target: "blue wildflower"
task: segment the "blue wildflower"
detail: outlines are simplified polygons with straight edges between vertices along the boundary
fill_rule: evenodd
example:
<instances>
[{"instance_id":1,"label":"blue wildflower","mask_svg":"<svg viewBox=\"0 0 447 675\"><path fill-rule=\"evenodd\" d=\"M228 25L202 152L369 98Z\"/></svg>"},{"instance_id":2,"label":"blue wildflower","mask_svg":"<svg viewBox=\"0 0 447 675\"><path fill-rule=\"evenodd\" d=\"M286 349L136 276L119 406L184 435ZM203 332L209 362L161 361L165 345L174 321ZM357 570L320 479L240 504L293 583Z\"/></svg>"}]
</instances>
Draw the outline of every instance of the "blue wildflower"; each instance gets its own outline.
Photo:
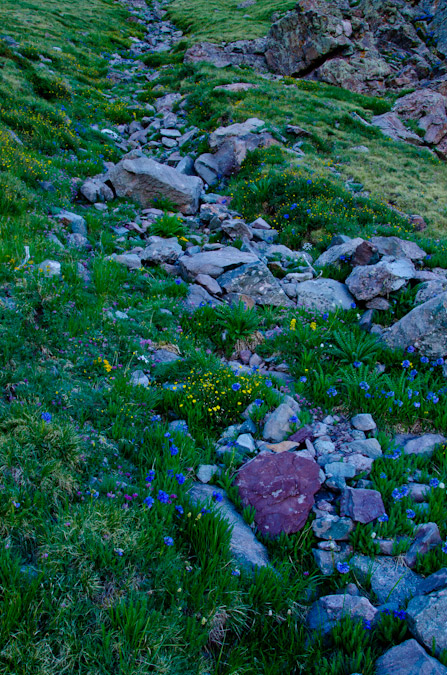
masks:
<instances>
[{"instance_id":1,"label":"blue wildflower","mask_svg":"<svg viewBox=\"0 0 447 675\"><path fill-rule=\"evenodd\" d=\"M386 514L384 514L378 518L378 521L381 522L388 522L389 520L389 516Z\"/></svg>"},{"instance_id":2,"label":"blue wildflower","mask_svg":"<svg viewBox=\"0 0 447 675\"><path fill-rule=\"evenodd\" d=\"M175 477L179 485L180 485L184 484L186 480L185 476L181 473L178 474L177 473Z\"/></svg>"},{"instance_id":3,"label":"blue wildflower","mask_svg":"<svg viewBox=\"0 0 447 675\"><path fill-rule=\"evenodd\" d=\"M148 508L151 508L154 503L154 499L150 496L147 496L144 500L144 502Z\"/></svg>"},{"instance_id":4,"label":"blue wildflower","mask_svg":"<svg viewBox=\"0 0 447 675\"><path fill-rule=\"evenodd\" d=\"M213 499L217 502L221 502L223 499L223 495L220 493L216 491L213 491L212 494Z\"/></svg>"},{"instance_id":5,"label":"blue wildflower","mask_svg":"<svg viewBox=\"0 0 447 675\"><path fill-rule=\"evenodd\" d=\"M327 391L327 395L331 397L333 397L337 396L337 392L338 393L335 387L331 386Z\"/></svg>"},{"instance_id":6,"label":"blue wildflower","mask_svg":"<svg viewBox=\"0 0 447 675\"><path fill-rule=\"evenodd\" d=\"M436 478L431 478L429 482L430 487L437 488L439 484L439 480Z\"/></svg>"},{"instance_id":7,"label":"blue wildflower","mask_svg":"<svg viewBox=\"0 0 447 675\"><path fill-rule=\"evenodd\" d=\"M237 383L233 383L235 384L232 384L232 389L233 391L237 391L241 389L241 384Z\"/></svg>"},{"instance_id":8,"label":"blue wildflower","mask_svg":"<svg viewBox=\"0 0 447 675\"><path fill-rule=\"evenodd\" d=\"M167 546L172 546L174 545L174 541L172 537L167 536L165 537L164 538L164 544Z\"/></svg>"},{"instance_id":9,"label":"blue wildflower","mask_svg":"<svg viewBox=\"0 0 447 675\"><path fill-rule=\"evenodd\" d=\"M52 419L52 417L51 413L47 412L43 412L41 415L41 419L45 422L49 423Z\"/></svg>"},{"instance_id":10,"label":"blue wildflower","mask_svg":"<svg viewBox=\"0 0 447 675\"><path fill-rule=\"evenodd\" d=\"M337 562L336 565L337 570L342 574L345 574L349 572L350 570L350 565L346 562Z\"/></svg>"},{"instance_id":11,"label":"blue wildflower","mask_svg":"<svg viewBox=\"0 0 447 675\"><path fill-rule=\"evenodd\" d=\"M169 503L169 496L165 491L161 490L158 491L158 497L157 495L158 500L162 503Z\"/></svg>"},{"instance_id":12,"label":"blue wildflower","mask_svg":"<svg viewBox=\"0 0 447 675\"><path fill-rule=\"evenodd\" d=\"M180 505L176 505L175 508L176 512L180 515L182 515L184 514L184 510L182 506Z\"/></svg>"},{"instance_id":13,"label":"blue wildflower","mask_svg":"<svg viewBox=\"0 0 447 675\"><path fill-rule=\"evenodd\" d=\"M414 510L412 509L407 509L406 511L407 517L408 519L412 519L415 518L416 514Z\"/></svg>"}]
</instances>

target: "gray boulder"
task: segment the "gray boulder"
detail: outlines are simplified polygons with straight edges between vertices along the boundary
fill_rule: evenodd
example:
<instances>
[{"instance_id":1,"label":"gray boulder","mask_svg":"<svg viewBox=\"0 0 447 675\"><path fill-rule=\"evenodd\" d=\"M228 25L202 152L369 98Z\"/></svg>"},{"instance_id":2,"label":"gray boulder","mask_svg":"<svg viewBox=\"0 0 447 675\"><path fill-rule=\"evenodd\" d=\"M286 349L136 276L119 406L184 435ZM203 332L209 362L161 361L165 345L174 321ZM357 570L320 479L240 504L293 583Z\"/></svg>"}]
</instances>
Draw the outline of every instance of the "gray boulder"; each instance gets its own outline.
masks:
<instances>
[{"instance_id":1,"label":"gray boulder","mask_svg":"<svg viewBox=\"0 0 447 675\"><path fill-rule=\"evenodd\" d=\"M152 236L148 239L149 243L141 255L141 261L150 264L173 263L183 254L182 248L178 242L177 236L166 239L158 236Z\"/></svg>"},{"instance_id":2,"label":"gray boulder","mask_svg":"<svg viewBox=\"0 0 447 675\"><path fill-rule=\"evenodd\" d=\"M257 118L250 118L242 123L237 123L224 127L220 127L211 134L209 138L209 144L211 148L218 148L226 141L235 137L242 137L250 133L256 132L265 126L265 122Z\"/></svg>"},{"instance_id":3,"label":"gray boulder","mask_svg":"<svg viewBox=\"0 0 447 675\"><path fill-rule=\"evenodd\" d=\"M413 639L409 639L402 643L391 648L376 661L376 675L447 675L447 668L433 657L428 655L426 651L421 647L417 641Z\"/></svg>"},{"instance_id":4,"label":"gray boulder","mask_svg":"<svg viewBox=\"0 0 447 675\"><path fill-rule=\"evenodd\" d=\"M264 440L275 442L280 442L287 436L291 434L291 425L290 418L295 415L295 411L290 406L285 403L283 403L267 416L263 431L263 436Z\"/></svg>"},{"instance_id":5,"label":"gray boulder","mask_svg":"<svg viewBox=\"0 0 447 675\"><path fill-rule=\"evenodd\" d=\"M444 357L447 353L447 291L440 295L416 307L391 327L383 336L385 341L390 347L405 349L409 346L416 346L423 353L432 358Z\"/></svg>"},{"instance_id":6,"label":"gray boulder","mask_svg":"<svg viewBox=\"0 0 447 675\"><path fill-rule=\"evenodd\" d=\"M435 653L438 655L442 650L447 649L447 589L443 589L425 596L414 597L408 605L407 609L408 625L411 632L417 640L430 650L435 644Z\"/></svg>"},{"instance_id":7,"label":"gray boulder","mask_svg":"<svg viewBox=\"0 0 447 675\"><path fill-rule=\"evenodd\" d=\"M427 456L432 455L436 446L443 443L447 443L447 438L439 434L425 434L421 436L407 441L404 446L404 453L407 454Z\"/></svg>"},{"instance_id":8,"label":"gray boulder","mask_svg":"<svg viewBox=\"0 0 447 675\"><path fill-rule=\"evenodd\" d=\"M427 253L414 242L393 236L388 237L380 236L371 237L371 243L377 248L380 255L387 256L391 256L397 259L402 258L408 258L411 260L421 260L426 257Z\"/></svg>"},{"instance_id":9,"label":"gray boulder","mask_svg":"<svg viewBox=\"0 0 447 675\"><path fill-rule=\"evenodd\" d=\"M218 250L212 251L203 251L191 257L184 256L179 259L180 270L187 279L193 279L199 274L207 274L215 279L227 271L248 263L253 263L258 261L258 257L252 253L245 253L234 247L225 247Z\"/></svg>"},{"instance_id":10,"label":"gray boulder","mask_svg":"<svg viewBox=\"0 0 447 675\"><path fill-rule=\"evenodd\" d=\"M215 502L214 509L217 514L228 523L231 529L230 552L239 564L249 571L257 567L264 567L269 566L268 554L265 548L256 538L252 530L245 522L243 518L236 510L232 503L226 495L225 491L219 488L217 491L222 495L222 501ZM212 486L199 484L195 483L188 492L191 499L195 504L212 499L212 493L217 489Z\"/></svg>"},{"instance_id":11,"label":"gray boulder","mask_svg":"<svg viewBox=\"0 0 447 675\"><path fill-rule=\"evenodd\" d=\"M337 245L332 246L319 256L319 257L315 262L315 267L322 267L328 265L333 265L339 262L341 257L349 257L353 255L360 244L361 245L365 240L359 237L347 241Z\"/></svg>"},{"instance_id":12,"label":"gray boulder","mask_svg":"<svg viewBox=\"0 0 447 675\"><path fill-rule=\"evenodd\" d=\"M279 306L290 307L295 305L287 296L277 280L262 262L258 261L252 263L246 264L225 273L218 277L217 281L222 288L228 293L242 293L254 299L257 304L262 305Z\"/></svg>"},{"instance_id":13,"label":"gray boulder","mask_svg":"<svg viewBox=\"0 0 447 675\"><path fill-rule=\"evenodd\" d=\"M169 199L185 214L195 214L198 209L200 196L203 186L202 180L197 177L188 176L167 165L161 164L152 159L143 156L132 159L123 159L108 172L107 178L112 184L118 197L128 197L136 200L145 208L150 207L153 199L161 196Z\"/></svg>"},{"instance_id":14,"label":"gray boulder","mask_svg":"<svg viewBox=\"0 0 447 675\"><path fill-rule=\"evenodd\" d=\"M418 555L421 556L425 555L428 551L440 545L442 541L437 523L426 523L419 526L416 531L414 539L404 558L405 563L412 569L416 564Z\"/></svg>"},{"instance_id":15,"label":"gray boulder","mask_svg":"<svg viewBox=\"0 0 447 675\"><path fill-rule=\"evenodd\" d=\"M307 281L297 284L297 306L310 310L325 312L332 312L338 309L349 310L354 302L354 298L349 291L345 284L339 282L331 279L321 278L311 281Z\"/></svg>"},{"instance_id":16,"label":"gray boulder","mask_svg":"<svg viewBox=\"0 0 447 675\"><path fill-rule=\"evenodd\" d=\"M378 614L378 610L373 606L367 598L359 596L355 596L347 594L336 594L322 597L313 604L307 616L306 620L309 628L316 630L320 630L324 633L329 632L343 617L348 616L355 620L365 620L373 622L376 618Z\"/></svg>"},{"instance_id":17,"label":"gray boulder","mask_svg":"<svg viewBox=\"0 0 447 675\"><path fill-rule=\"evenodd\" d=\"M378 557L374 560L364 555L356 555L351 561L351 565L354 572L359 576L360 580L365 581L370 578L371 587L378 599L379 603L395 602L399 605L403 605L410 597L415 596L422 592L424 587L424 579L404 565L386 557Z\"/></svg>"},{"instance_id":18,"label":"gray boulder","mask_svg":"<svg viewBox=\"0 0 447 675\"><path fill-rule=\"evenodd\" d=\"M87 235L87 228L85 219L81 216L77 214L64 210L63 210L53 217L65 226L69 226L72 232L76 234L80 234L86 237Z\"/></svg>"},{"instance_id":19,"label":"gray boulder","mask_svg":"<svg viewBox=\"0 0 447 675\"><path fill-rule=\"evenodd\" d=\"M346 280L346 284L350 292L359 300L370 300L377 296L385 296L392 292L400 289L405 286L408 280L413 278L415 274L415 269L413 264L408 259L401 259L395 261L385 259L374 265L360 266L355 267L349 276Z\"/></svg>"}]
</instances>

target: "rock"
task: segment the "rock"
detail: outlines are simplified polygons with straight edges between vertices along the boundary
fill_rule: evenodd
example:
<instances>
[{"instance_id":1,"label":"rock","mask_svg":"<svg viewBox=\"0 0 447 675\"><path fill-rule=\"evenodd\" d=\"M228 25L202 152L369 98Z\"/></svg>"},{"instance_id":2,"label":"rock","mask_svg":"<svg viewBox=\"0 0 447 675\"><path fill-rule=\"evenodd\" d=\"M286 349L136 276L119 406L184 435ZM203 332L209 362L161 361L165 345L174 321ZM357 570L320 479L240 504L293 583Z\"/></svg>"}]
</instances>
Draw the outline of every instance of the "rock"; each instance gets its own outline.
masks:
<instances>
[{"instance_id":1,"label":"rock","mask_svg":"<svg viewBox=\"0 0 447 675\"><path fill-rule=\"evenodd\" d=\"M408 625L411 632L417 640L430 650L435 646L435 652L438 656L442 650L447 649L447 589L443 589L424 596L418 596L409 601L407 612Z\"/></svg>"},{"instance_id":2,"label":"rock","mask_svg":"<svg viewBox=\"0 0 447 675\"><path fill-rule=\"evenodd\" d=\"M141 261L144 263L158 265L162 263L175 263L178 258L183 254L182 248L178 242L177 236L166 239L158 236L152 236L148 239L149 243L149 246L145 248L141 255Z\"/></svg>"},{"instance_id":3,"label":"rock","mask_svg":"<svg viewBox=\"0 0 447 675\"><path fill-rule=\"evenodd\" d=\"M220 286L228 293L239 292L253 298L258 305L264 305L290 307L293 306L293 302L288 298L278 282L266 266L260 261L251 263L240 266L219 276L217 280Z\"/></svg>"},{"instance_id":4,"label":"rock","mask_svg":"<svg viewBox=\"0 0 447 675\"><path fill-rule=\"evenodd\" d=\"M340 504L340 514L351 518L356 522L360 522L366 524L374 520L385 513L385 509L380 492L374 490L346 487L343 492Z\"/></svg>"},{"instance_id":5,"label":"rock","mask_svg":"<svg viewBox=\"0 0 447 675\"><path fill-rule=\"evenodd\" d=\"M223 222L221 228L223 232L233 240L238 239L244 239L251 240L253 236L251 231L249 227L243 221L236 219L231 219Z\"/></svg>"},{"instance_id":6,"label":"rock","mask_svg":"<svg viewBox=\"0 0 447 675\"><path fill-rule=\"evenodd\" d=\"M150 383L148 376L141 370L136 370L132 372L130 379L130 384L133 386L137 386L148 387Z\"/></svg>"},{"instance_id":7,"label":"rock","mask_svg":"<svg viewBox=\"0 0 447 675\"><path fill-rule=\"evenodd\" d=\"M157 112L171 112L174 105L180 102L182 98L181 94L175 93L170 93L159 98L155 101L155 105Z\"/></svg>"},{"instance_id":8,"label":"rock","mask_svg":"<svg viewBox=\"0 0 447 675\"><path fill-rule=\"evenodd\" d=\"M342 460L346 462L355 467L356 471L356 474L365 472L368 473L370 472L374 461L373 459L360 454L352 454Z\"/></svg>"},{"instance_id":9,"label":"rock","mask_svg":"<svg viewBox=\"0 0 447 675\"><path fill-rule=\"evenodd\" d=\"M257 132L262 128L265 127L265 122L257 118L250 118L242 123L237 123L224 127L220 127L211 134L209 140L209 146L212 148L220 148L226 140L236 137L242 137L250 133Z\"/></svg>"},{"instance_id":10,"label":"rock","mask_svg":"<svg viewBox=\"0 0 447 675\"><path fill-rule=\"evenodd\" d=\"M346 478L353 478L356 474L356 469L354 465L342 462L328 462L324 468L327 479L326 480L326 485L332 489L343 490L346 486Z\"/></svg>"},{"instance_id":11,"label":"rock","mask_svg":"<svg viewBox=\"0 0 447 675\"><path fill-rule=\"evenodd\" d=\"M291 433L291 425L290 418L294 416L295 412L289 405L282 403L271 413L267 416L263 431L263 438L268 441L281 442L285 437Z\"/></svg>"},{"instance_id":12,"label":"rock","mask_svg":"<svg viewBox=\"0 0 447 675\"><path fill-rule=\"evenodd\" d=\"M242 40L223 46L216 45L211 43L205 42L195 44L186 51L184 59L184 63L197 63L203 61L208 62L219 68L225 68L231 65L239 65L252 67L262 72L267 70L265 59L265 37L253 40Z\"/></svg>"},{"instance_id":13,"label":"rock","mask_svg":"<svg viewBox=\"0 0 447 675\"><path fill-rule=\"evenodd\" d=\"M351 453L360 454L373 459L376 459L382 456L382 449L378 441L373 438L362 440L356 440L348 443L343 447Z\"/></svg>"},{"instance_id":14,"label":"rock","mask_svg":"<svg viewBox=\"0 0 447 675\"><path fill-rule=\"evenodd\" d=\"M161 363L163 364L176 362L181 358L178 354L163 348L155 350L152 355L153 360L157 363Z\"/></svg>"},{"instance_id":15,"label":"rock","mask_svg":"<svg viewBox=\"0 0 447 675\"><path fill-rule=\"evenodd\" d=\"M417 595L423 588L423 578L406 567L406 566L388 558L378 557L374 560L362 555L355 555L351 561L351 565L354 571L359 577L362 582L370 578L371 587L378 599L379 603L394 602L400 607L411 597Z\"/></svg>"},{"instance_id":16,"label":"rock","mask_svg":"<svg viewBox=\"0 0 447 675\"><path fill-rule=\"evenodd\" d=\"M105 183L105 177L96 177L94 178L88 178L83 184L80 189L81 194L85 197L85 199L91 203L100 203L112 200L114 196L113 192L109 186Z\"/></svg>"},{"instance_id":17,"label":"rock","mask_svg":"<svg viewBox=\"0 0 447 675\"><path fill-rule=\"evenodd\" d=\"M303 282L297 285L297 306L310 310L325 312L332 312L338 309L349 310L354 302L354 299L345 284L339 282L331 279L321 278L315 280Z\"/></svg>"},{"instance_id":18,"label":"rock","mask_svg":"<svg viewBox=\"0 0 447 675\"><path fill-rule=\"evenodd\" d=\"M437 280L429 281L425 282L420 285L415 297L415 304L421 304L426 302L438 296L447 291L447 279L439 279Z\"/></svg>"},{"instance_id":19,"label":"rock","mask_svg":"<svg viewBox=\"0 0 447 675\"><path fill-rule=\"evenodd\" d=\"M438 296L416 307L385 332L383 338L390 347L396 349L405 349L409 346L416 346L424 354L431 358L438 358L447 355L447 291Z\"/></svg>"},{"instance_id":20,"label":"rock","mask_svg":"<svg viewBox=\"0 0 447 675\"><path fill-rule=\"evenodd\" d=\"M225 272L245 264L257 262L258 260L257 256L251 253L245 253L234 247L225 247L218 250L202 252L191 257L184 256L179 259L180 270L187 279L192 279L199 274L207 274L214 278L218 277Z\"/></svg>"},{"instance_id":21,"label":"rock","mask_svg":"<svg viewBox=\"0 0 447 675\"><path fill-rule=\"evenodd\" d=\"M185 155L180 161L177 165L176 170L180 173L191 176L195 175L194 165L194 161L189 155Z\"/></svg>"},{"instance_id":22,"label":"rock","mask_svg":"<svg viewBox=\"0 0 447 675\"><path fill-rule=\"evenodd\" d=\"M384 298L380 297L376 297L366 303L366 307L373 310L388 311L391 307L391 303Z\"/></svg>"},{"instance_id":23,"label":"rock","mask_svg":"<svg viewBox=\"0 0 447 675\"><path fill-rule=\"evenodd\" d=\"M259 85L248 83L238 82L240 83L235 83L224 85L215 86L213 90L216 91L226 91L236 93L248 91L251 89L258 89ZM247 2L251 5L255 3L255 0L245 0L246 6L250 6L246 4Z\"/></svg>"},{"instance_id":24,"label":"rock","mask_svg":"<svg viewBox=\"0 0 447 675\"><path fill-rule=\"evenodd\" d=\"M333 574L336 570L337 563L345 562L352 554L353 550L351 546L341 543L338 547L341 551L329 550L311 549L316 563L323 575L328 576ZM336 546L334 541L330 541L326 542L319 542L322 544L324 543Z\"/></svg>"},{"instance_id":25,"label":"rock","mask_svg":"<svg viewBox=\"0 0 447 675\"><path fill-rule=\"evenodd\" d=\"M447 443L447 438L439 434L425 434L421 436L407 441L404 446L404 454L408 455L410 454L414 455L431 456L437 445Z\"/></svg>"},{"instance_id":26,"label":"rock","mask_svg":"<svg viewBox=\"0 0 447 675\"><path fill-rule=\"evenodd\" d=\"M87 228L85 219L81 216L77 214L63 210L57 214L54 218L64 225L70 227L72 233L84 235L82 236L87 237Z\"/></svg>"},{"instance_id":27,"label":"rock","mask_svg":"<svg viewBox=\"0 0 447 675\"><path fill-rule=\"evenodd\" d=\"M197 477L200 482L204 484L209 483L215 474L219 473L220 471L219 467L216 464L208 465L201 464L198 468L197 473Z\"/></svg>"},{"instance_id":28,"label":"rock","mask_svg":"<svg viewBox=\"0 0 447 675\"><path fill-rule=\"evenodd\" d=\"M215 156L209 153L203 153L194 161L194 168L196 172L204 182L211 186L218 181L220 173L219 163Z\"/></svg>"},{"instance_id":29,"label":"rock","mask_svg":"<svg viewBox=\"0 0 447 675\"><path fill-rule=\"evenodd\" d=\"M294 251L282 244L276 245L269 245L264 254L269 261L278 259L285 262L300 263L312 263L312 257L308 253L300 251Z\"/></svg>"},{"instance_id":30,"label":"rock","mask_svg":"<svg viewBox=\"0 0 447 675\"><path fill-rule=\"evenodd\" d=\"M61 264L57 261L46 259L38 266L38 271L45 276L48 277L60 276L61 270Z\"/></svg>"},{"instance_id":31,"label":"rock","mask_svg":"<svg viewBox=\"0 0 447 675\"><path fill-rule=\"evenodd\" d=\"M232 555L237 561L242 566L249 571L259 567L265 567L269 566L268 554L265 548L256 538L250 527L246 524L242 517L237 511L222 489L218 488L218 492L222 495L222 501L214 503L214 508L216 513L227 522L231 529L230 550ZM197 503L210 500L215 489L213 486L199 484L195 483L190 489L188 493L194 503Z\"/></svg>"},{"instance_id":32,"label":"rock","mask_svg":"<svg viewBox=\"0 0 447 675\"><path fill-rule=\"evenodd\" d=\"M252 436L248 433L244 433L239 436L236 441L236 448L244 453L251 453L255 451L256 447Z\"/></svg>"},{"instance_id":33,"label":"rock","mask_svg":"<svg viewBox=\"0 0 447 675\"><path fill-rule=\"evenodd\" d=\"M361 238L354 238L337 245L333 245L324 252L319 257L315 262L315 267L323 267L327 265L332 265L337 264L344 260L352 257L355 253L358 247L366 241Z\"/></svg>"},{"instance_id":34,"label":"rock","mask_svg":"<svg viewBox=\"0 0 447 675\"><path fill-rule=\"evenodd\" d=\"M427 523L425 524L419 525L415 533L415 537L411 545L404 558L405 563L412 569L416 564L418 556L423 556L430 550L440 545L442 542L438 526L434 523Z\"/></svg>"},{"instance_id":35,"label":"rock","mask_svg":"<svg viewBox=\"0 0 447 675\"><path fill-rule=\"evenodd\" d=\"M341 541L349 539L349 534L354 530L354 522L349 518L341 517L331 514L327 514L321 517L317 517L312 523L312 528L316 537L327 540Z\"/></svg>"},{"instance_id":36,"label":"rock","mask_svg":"<svg viewBox=\"0 0 447 675\"><path fill-rule=\"evenodd\" d=\"M428 655L415 639L409 639L402 643L393 647L383 654L376 662L376 675L447 675L447 668L433 657Z\"/></svg>"},{"instance_id":37,"label":"rock","mask_svg":"<svg viewBox=\"0 0 447 675\"><path fill-rule=\"evenodd\" d=\"M170 199L183 214L193 214L197 212L203 184L200 178L188 176L179 172L173 168L159 163L152 159L143 156L132 159L123 159L108 172L107 178L112 184L118 197L128 197L136 200L145 208L151 206L153 199L161 196Z\"/></svg>"},{"instance_id":38,"label":"rock","mask_svg":"<svg viewBox=\"0 0 447 675\"><path fill-rule=\"evenodd\" d=\"M379 236L371 237L371 242L377 249L380 255L385 256L391 256L397 259L402 258L408 258L411 260L423 260L428 254L414 242L408 240L404 240L394 236L387 237Z\"/></svg>"},{"instance_id":39,"label":"rock","mask_svg":"<svg viewBox=\"0 0 447 675\"><path fill-rule=\"evenodd\" d=\"M76 233L69 233L67 237L66 243L68 248L73 249L86 249L91 248L87 238L84 235Z\"/></svg>"},{"instance_id":40,"label":"rock","mask_svg":"<svg viewBox=\"0 0 447 675\"><path fill-rule=\"evenodd\" d=\"M187 307L194 310L205 305L209 305L214 307L221 303L221 302L212 297L207 291L207 290L200 285L196 284L191 284L188 288L187 298L182 303Z\"/></svg>"},{"instance_id":41,"label":"rock","mask_svg":"<svg viewBox=\"0 0 447 675\"><path fill-rule=\"evenodd\" d=\"M329 632L343 617L348 616L355 620L363 620L374 622L378 614L378 610L371 604L367 598L359 596L335 594L321 597L312 606L307 616L306 621L310 629L315 630L320 630L324 633Z\"/></svg>"},{"instance_id":42,"label":"rock","mask_svg":"<svg viewBox=\"0 0 447 675\"><path fill-rule=\"evenodd\" d=\"M365 432L370 431L374 431L377 427L375 422L371 414L367 413L361 413L356 415L351 419L351 423L354 428Z\"/></svg>"},{"instance_id":43,"label":"rock","mask_svg":"<svg viewBox=\"0 0 447 675\"><path fill-rule=\"evenodd\" d=\"M202 286L207 292L213 295L222 295L222 290L220 286L217 281L210 276L206 274L199 274L196 278L196 282Z\"/></svg>"},{"instance_id":44,"label":"rock","mask_svg":"<svg viewBox=\"0 0 447 675\"><path fill-rule=\"evenodd\" d=\"M405 127L403 123L396 113L390 112L376 116L372 118L372 124L380 129L384 135L389 137L393 140L407 142L416 145L423 145L422 139L415 133Z\"/></svg>"},{"instance_id":45,"label":"rock","mask_svg":"<svg viewBox=\"0 0 447 675\"><path fill-rule=\"evenodd\" d=\"M392 292L400 289L405 286L408 280L413 278L415 274L415 269L413 264L407 259L402 259L395 261L385 259L374 265L362 266L355 267L349 276L346 280L346 284L350 292L359 300L370 300L377 296L385 296Z\"/></svg>"},{"instance_id":46,"label":"rock","mask_svg":"<svg viewBox=\"0 0 447 675\"><path fill-rule=\"evenodd\" d=\"M269 452L262 452L255 458L240 469L235 482L238 488L241 499L244 506L250 505L256 509L255 521L258 528L264 535L276 536L282 532L291 533L299 531L305 524L314 502L314 494L320 489L319 466L312 460L300 457L290 452L279 454L273 454Z\"/></svg>"},{"instance_id":47,"label":"rock","mask_svg":"<svg viewBox=\"0 0 447 675\"><path fill-rule=\"evenodd\" d=\"M119 255L114 255L113 258L117 263L125 265L129 269L138 269L142 267L141 259L138 255L134 254L121 254Z\"/></svg>"}]
</instances>

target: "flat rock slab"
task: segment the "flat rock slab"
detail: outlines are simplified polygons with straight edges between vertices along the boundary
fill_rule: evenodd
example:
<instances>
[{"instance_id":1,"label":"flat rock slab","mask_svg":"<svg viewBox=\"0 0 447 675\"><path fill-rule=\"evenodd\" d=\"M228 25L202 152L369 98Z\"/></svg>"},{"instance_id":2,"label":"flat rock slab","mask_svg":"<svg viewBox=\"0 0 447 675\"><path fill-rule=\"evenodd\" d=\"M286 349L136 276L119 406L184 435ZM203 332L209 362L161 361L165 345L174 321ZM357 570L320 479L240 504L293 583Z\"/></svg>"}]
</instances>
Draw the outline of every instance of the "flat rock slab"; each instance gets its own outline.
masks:
<instances>
[{"instance_id":1,"label":"flat rock slab","mask_svg":"<svg viewBox=\"0 0 447 675\"><path fill-rule=\"evenodd\" d=\"M260 531L265 535L276 536L282 532L291 533L299 531L305 524L311 509L314 504L314 495L320 489L319 466L315 461L297 456L292 452L286 452L279 454L273 454L269 452L261 452L257 457L243 466L238 473L235 483L239 489L239 493L244 506L253 506L256 510L255 522Z\"/></svg>"},{"instance_id":2,"label":"flat rock slab","mask_svg":"<svg viewBox=\"0 0 447 675\"><path fill-rule=\"evenodd\" d=\"M412 439L405 443L404 448L404 454L428 456L432 455L436 446L443 443L447 443L447 438L439 434L424 434L422 436Z\"/></svg>"},{"instance_id":3,"label":"flat rock slab","mask_svg":"<svg viewBox=\"0 0 447 675\"><path fill-rule=\"evenodd\" d=\"M416 640L410 639L390 649L376 661L376 675L447 675L447 668L434 658L428 655L427 653Z\"/></svg>"},{"instance_id":4,"label":"flat rock slab","mask_svg":"<svg viewBox=\"0 0 447 675\"><path fill-rule=\"evenodd\" d=\"M431 650L435 641L435 652L437 655L443 650L447 649L447 589L443 589L428 595L416 597L411 600L407 608L408 625L412 634L427 648Z\"/></svg>"},{"instance_id":5,"label":"flat rock slab","mask_svg":"<svg viewBox=\"0 0 447 675\"><path fill-rule=\"evenodd\" d=\"M366 556L360 555L356 555L351 561L351 567L360 577L362 581L367 579L370 574L372 590L376 593L379 603L395 602L402 606L410 597L419 595L424 590L424 579L403 565L387 558L378 557L374 560Z\"/></svg>"},{"instance_id":6,"label":"flat rock slab","mask_svg":"<svg viewBox=\"0 0 447 675\"><path fill-rule=\"evenodd\" d=\"M359 488L355 488L347 487L343 492L340 504L340 515L351 517L354 521L366 524L373 521L385 513L385 509L381 495L378 491Z\"/></svg>"},{"instance_id":7,"label":"flat rock slab","mask_svg":"<svg viewBox=\"0 0 447 675\"><path fill-rule=\"evenodd\" d=\"M245 294L253 298L258 305L271 306L280 306L289 307L295 305L287 296L277 280L264 263L258 261L252 263L243 265L218 277L218 284L228 293L236 292Z\"/></svg>"},{"instance_id":8,"label":"flat rock slab","mask_svg":"<svg viewBox=\"0 0 447 675\"><path fill-rule=\"evenodd\" d=\"M214 278L221 276L224 272L231 270L245 264L257 262L258 258L255 254L243 252L236 248L232 247L225 247L215 251L204 251L190 257L185 255L179 259L180 268L183 274L189 279L193 279L199 274L207 274Z\"/></svg>"},{"instance_id":9,"label":"flat rock slab","mask_svg":"<svg viewBox=\"0 0 447 675\"><path fill-rule=\"evenodd\" d=\"M189 215L198 212L199 200L203 185L202 180L197 177L188 176L167 165L162 164L145 156L132 159L123 159L107 173L107 180L111 182L118 197L128 197L136 200L145 208L150 207L154 198L161 196L169 199L185 214Z\"/></svg>"},{"instance_id":10,"label":"flat rock slab","mask_svg":"<svg viewBox=\"0 0 447 675\"><path fill-rule=\"evenodd\" d=\"M270 565L267 552L265 548L256 538L252 530L245 522L242 517L237 511L222 489L217 490L223 497L221 502L215 502L215 510L220 517L227 521L232 530L230 544L231 553L241 566L248 570L252 570L257 567L265 567ZM194 504L212 499L212 493L217 489L213 486L195 483L188 492Z\"/></svg>"}]
</instances>

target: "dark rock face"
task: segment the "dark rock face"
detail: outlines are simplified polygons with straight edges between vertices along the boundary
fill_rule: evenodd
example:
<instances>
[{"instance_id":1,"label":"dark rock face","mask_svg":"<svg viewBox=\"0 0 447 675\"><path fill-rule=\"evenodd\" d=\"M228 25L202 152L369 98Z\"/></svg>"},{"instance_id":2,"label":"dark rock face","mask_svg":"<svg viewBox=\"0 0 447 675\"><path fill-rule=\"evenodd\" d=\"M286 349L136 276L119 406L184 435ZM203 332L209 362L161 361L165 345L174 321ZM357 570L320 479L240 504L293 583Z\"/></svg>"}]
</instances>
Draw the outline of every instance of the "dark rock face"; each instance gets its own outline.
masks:
<instances>
[{"instance_id":1,"label":"dark rock face","mask_svg":"<svg viewBox=\"0 0 447 675\"><path fill-rule=\"evenodd\" d=\"M447 668L434 658L428 655L424 649L420 646L416 640L410 639L390 649L377 660L376 665L376 671L377 675L447 675Z\"/></svg>"},{"instance_id":2,"label":"dark rock face","mask_svg":"<svg viewBox=\"0 0 447 675\"><path fill-rule=\"evenodd\" d=\"M371 522L383 514L385 510L381 495L378 491L358 488L357 489L346 487L343 493L340 508L340 514L351 517L355 522L360 522L365 524Z\"/></svg>"},{"instance_id":3,"label":"dark rock face","mask_svg":"<svg viewBox=\"0 0 447 675\"><path fill-rule=\"evenodd\" d=\"M256 510L255 521L260 531L266 535L276 536L282 532L291 533L299 531L305 524L311 509L314 504L314 495L320 489L319 466L315 461L301 457L289 452L285 452L278 455L267 452L262 452L253 460L244 465L239 472L236 482L244 506L252 505Z\"/></svg>"}]
</instances>

